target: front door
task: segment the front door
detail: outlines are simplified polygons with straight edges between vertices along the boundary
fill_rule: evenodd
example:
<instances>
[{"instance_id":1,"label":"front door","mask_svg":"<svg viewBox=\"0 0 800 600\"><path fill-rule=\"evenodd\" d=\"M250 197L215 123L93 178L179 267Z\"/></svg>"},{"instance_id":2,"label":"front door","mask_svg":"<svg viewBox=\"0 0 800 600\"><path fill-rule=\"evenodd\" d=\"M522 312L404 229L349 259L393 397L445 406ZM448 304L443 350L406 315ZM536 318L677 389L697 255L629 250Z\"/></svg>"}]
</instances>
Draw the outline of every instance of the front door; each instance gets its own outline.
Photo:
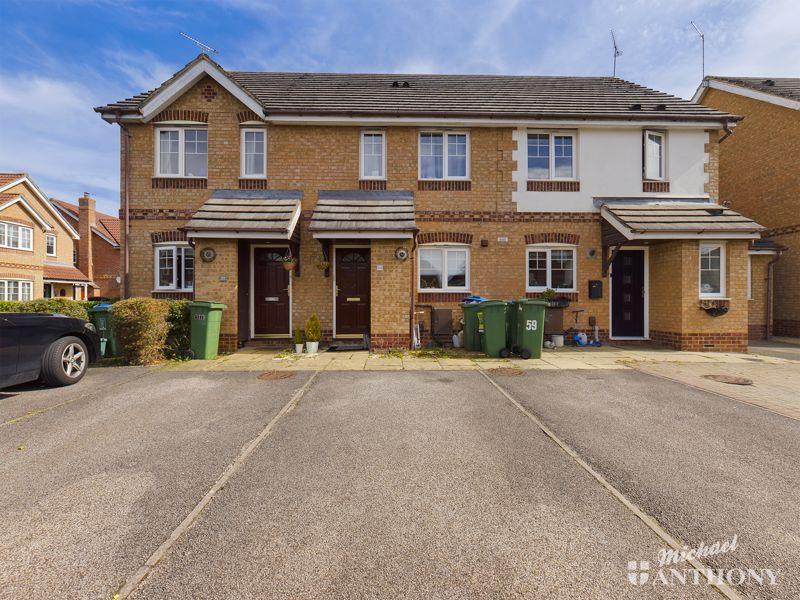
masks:
<instances>
[{"instance_id":1,"label":"front door","mask_svg":"<svg viewBox=\"0 0 800 600\"><path fill-rule=\"evenodd\" d=\"M611 274L612 286L611 300L612 304L612 337L644 337L645 333L645 254L644 250L620 250L613 261Z\"/></svg>"},{"instance_id":2,"label":"front door","mask_svg":"<svg viewBox=\"0 0 800 600\"><path fill-rule=\"evenodd\" d=\"M366 248L336 248L335 270L336 336L358 336L369 333L370 325L370 250Z\"/></svg>"},{"instance_id":3,"label":"front door","mask_svg":"<svg viewBox=\"0 0 800 600\"><path fill-rule=\"evenodd\" d=\"M290 273L284 268L283 258L287 251L283 248L269 248L255 247L253 251L253 330L255 335L274 335L289 336L289 329L290 301L289 297Z\"/></svg>"}]
</instances>

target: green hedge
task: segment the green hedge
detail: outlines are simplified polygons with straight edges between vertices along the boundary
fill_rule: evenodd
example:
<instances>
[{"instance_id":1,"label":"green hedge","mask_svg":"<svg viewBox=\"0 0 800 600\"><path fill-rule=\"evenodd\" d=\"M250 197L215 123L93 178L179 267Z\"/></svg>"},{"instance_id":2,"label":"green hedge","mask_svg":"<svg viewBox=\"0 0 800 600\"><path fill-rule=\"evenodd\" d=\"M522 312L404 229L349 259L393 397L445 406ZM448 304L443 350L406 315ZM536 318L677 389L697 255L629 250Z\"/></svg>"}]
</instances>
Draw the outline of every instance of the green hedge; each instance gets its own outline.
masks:
<instances>
[{"instance_id":1,"label":"green hedge","mask_svg":"<svg viewBox=\"0 0 800 600\"><path fill-rule=\"evenodd\" d=\"M24 301L0 301L0 312L23 312L46 313L58 313L77 318L88 320L88 309L97 302L85 302L72 300L64 298L53 298L51 299L43 299Z\"/></svg>"},{"instance_id":2,"label":"green hedge","mask_svg":"<svg viewBox=\"0 0 800 600\"><path fill-rule=\"evenodd\" d=\"M165 348L165 355L169 358L181 358L186 356L190 348L190 340L191 326L188 300L162 300L168 305L167 322L169 328Z\"/></svg>"}]
</instances>

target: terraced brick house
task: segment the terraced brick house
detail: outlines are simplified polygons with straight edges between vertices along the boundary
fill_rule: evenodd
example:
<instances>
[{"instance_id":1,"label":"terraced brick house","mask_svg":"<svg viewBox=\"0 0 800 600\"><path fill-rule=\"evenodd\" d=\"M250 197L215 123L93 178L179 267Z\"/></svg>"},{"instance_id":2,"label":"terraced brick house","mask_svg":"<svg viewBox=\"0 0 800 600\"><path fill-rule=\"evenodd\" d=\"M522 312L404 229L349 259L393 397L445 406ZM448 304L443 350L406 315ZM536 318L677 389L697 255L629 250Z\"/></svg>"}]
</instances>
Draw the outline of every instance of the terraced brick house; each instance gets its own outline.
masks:
<instances>
[{"instance_id":1,"label":"terraced brick house","mask_svg":"<svg viewBox=\"0 0 800 600\"><path fill-rule=\"evenodd\" d=\"M320 316L326 341L368 337L372 348L408 347L416 318L425 321L431 308L451 308L457 323L462 299L472 293L494 298L537 297L550 288L569 301L567 325L616 340L648 340L685 349L744 350L748 335L747 262L749 242L760 237L761 226L718 203L718 147L739 118L615 78L233 72L202 54L156 89L94 109L108 122L121 125L123 292L126 296L185 297L225 302L220 344L226 351L260 338L285 341L314 312Z\"/></svg>"},{"instance_id":2,"label":"terraced brick house","mask_svg":"<svg viewBox=\"0 0 800 600\"><path fill-rule=\"evenodd\" d=\"M692 100L726 111L734 112L745 117L720 153L721 195L734 209L757 220L768 228L763 234L774 243L755 246L751 255L751 333L753 337L779 336L800 337L800 78L738 77L709 76L701 84Z\"/></svg>"},{"instance_id":3,"label":"terraced brick house","mask_svg":"<svg viewBox=\"0 0 800 600\"><path fill-rule=\"evenodd\" d=\"M73 299L87 299L93 285L91 279L74 265L73 257L81 238L77 229L64 218L28 175L24 173L0 173L0 300L27 300L54 297L63 297Z\"/></svg>"}]
</instances>

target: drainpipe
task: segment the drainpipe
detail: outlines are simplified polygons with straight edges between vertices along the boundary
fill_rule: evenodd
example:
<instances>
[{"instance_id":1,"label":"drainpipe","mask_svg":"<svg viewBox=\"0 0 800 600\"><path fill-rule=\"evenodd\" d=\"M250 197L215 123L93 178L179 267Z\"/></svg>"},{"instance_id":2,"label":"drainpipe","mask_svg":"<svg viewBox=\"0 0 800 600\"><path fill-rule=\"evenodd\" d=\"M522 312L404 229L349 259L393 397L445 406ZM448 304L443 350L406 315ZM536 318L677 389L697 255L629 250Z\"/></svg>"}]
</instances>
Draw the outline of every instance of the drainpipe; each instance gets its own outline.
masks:
<instances>
[{"instance_id":1,"label":"drainpipe","mask_svg":"<svg viewBox=\"0 0 800 600\"><path fill-rule=\"evenodd\" d=\"M776 257L767 264L767 298L765 331L767 340L772 339L773 303L773 283L774 279L773 274L773 266L779 259L782 253L779 249L776 255Z\"/></svg>"},{"instance_id":2,"label":"drainpipe","mask_svg":"<svg viewBox=\"0 0 800 600\"><path fill-rule=\"evenodd\" d=\"M123 169L123 184L124 188L123 201L123 215L125 235L123 253L123 287L122 294L123 298L129 298L129 274L130 262L129 243L130 229L129 206L129 147L131 135L125 124L118 120L118 123L124 136Z\"/></svg>"},{"instance_id":3,"label":"drainpipe","mask_svg":"<svg viewBox=\"0 0 800 600\"><path fill-rule=\"evenodd\" d=\"M410 302L410 317L409 342L413 346L414 332L415 302L415 295L416 283L415 265L416 261L415 254L417 246L417 242L416 238L417 232L415 232L412 241L412 248L408 260L412 261L411 264L411 279Z\"/></svg>"},{"instance_id":4,"label":"drainpipe","mask_svg":"<svg viewBox=\"0 0 800 600\"><path fill-rule=\"evenodd\" d=\"M718 141L718 144L721 144L723 142L734 133L732 129L729 126L728 121L723 121L723 130L725 131L725 135L721 137Z\"/></svg>"}]
</instances>

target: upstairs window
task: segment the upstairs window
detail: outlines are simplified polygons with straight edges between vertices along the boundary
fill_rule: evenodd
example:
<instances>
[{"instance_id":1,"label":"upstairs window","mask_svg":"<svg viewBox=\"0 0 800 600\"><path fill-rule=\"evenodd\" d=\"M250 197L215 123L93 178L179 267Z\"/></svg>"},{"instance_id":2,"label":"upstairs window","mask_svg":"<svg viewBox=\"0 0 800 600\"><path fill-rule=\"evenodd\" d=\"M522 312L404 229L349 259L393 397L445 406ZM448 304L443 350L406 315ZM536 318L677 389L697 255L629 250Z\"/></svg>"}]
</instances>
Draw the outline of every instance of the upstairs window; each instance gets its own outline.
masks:
<instances>
[{"instance_id":1,"label":"upstairs window","mask_svg":"<svg viewBox=\"0 0 800 600\"><path fill-rule=\"evenodd\" d=\"M12 223L0 222L0 247L24 250L33 250L33 229L28 227Z\"/></svg>"},{"instance_id":2,"label":"upstairs window","mask_svg":"<svg viewBox=\"0 0 800 600\"><path fill-rule=\"evenodd\" d=\"M47 256L56 256L56 236L51 234L46 234L46 252Z\"/></svg>"},{"instance_id":3,"label":"upstairs window","mask_svg":"<svg viewBox=\"0 0 800 600\"><path fill-rule=\"evenodd\" d=\"M241 133L241 178L266 178L266 130L262 129L243 129Z\"/></svg>"},{"instance_id":4,"label":"upstairs window","mask_svg":"<svg viewBox=\"0 0 800 600\"><path fill-rule=\"evenodd\" d=\"M575 134L566 132L539 132L528 134L527 144L528 154L528 180L571 180L576 178L575 161Z\"/></svg>"},{"instance_id":5,"label":"upstairs window","mask_svg":"<svg viewBox=\"0 0 800 600\"><path fill-rule=\"evenodd\" d=\"M165 245L155 247L155 289L162 291L192 291L194 278L194 252L192 247L188 245Z\"/></svg>"},{"instance_id":6,"label":"upstairs window","mask_svg":"<svg viewBox=\"0 0 800 600\"><path fill-rule=\"evenodd\" d=\"M570 292L576 291L575 283L577 278L576 269L577 264L576 257L576 249L572 247L554 247L532 246L527 249L527 272L526 291L541 292L549 288L557 291Z\"/></svg>"},{"instance_id":7,"label":"upstairs window","mask_svg":"<svg viewBox=\"0 0 800 600\"><path fill-rule=\"evenodd\" d=\"M158 128L156 132L156 166L157 176L207 178L208 154L208 129L170 128Z\"/></svg>"},{"instance_id":8,"label":"upstairs window","mask_svg":"<svg viewBox=\"0 0 800 600\"><path fill-rule=\"evenodd\" d=\"M385 142L385 136L383 132L365 131L361 133L361 168L360 179L385 179L385 165L386 161Z\"/></svg>"},{"instance_id":9,"label":"upstairs window","mask_svg":"<svg viewBox=\"0 0 800 600\"><path fill-rule=\"evenodd\" d=\"M700 245L699 286L700 298L723 298L725 295L725 246L721 243L704 243Z\"/></svg>"},{"instance_id":10,"label":"upstairs window","mask_svg":"<svg viewBox=\"0 0 800 600\"><path fill-rule=\"evenodd\" d=\"M424 291L467 291L469 287L469 248L461 246L422 246L419 252L419 290Z\"/></svg>"},{"instance_id":11,"label":"upstairs window","mask_svg":"<svg viewBox=\"0 0 800 600\"><path fill-rule=\"evenodd\" d=\"M465 132L422 132L420 136L419 158L419 173L420 179L469 179L469 135Z\"/></svg>"},{"instance_id":12,"label":"upstairs window","mask_svg":"<svg viewBox=\"0 0 800 600\"><path fill-rule=\"evenodd\" d=\"M665 179L665 134L660 132L650 131L645 131L644 140L644 178L647 180L653 180L660 181Z\"/></svg>"}]
</instances>

